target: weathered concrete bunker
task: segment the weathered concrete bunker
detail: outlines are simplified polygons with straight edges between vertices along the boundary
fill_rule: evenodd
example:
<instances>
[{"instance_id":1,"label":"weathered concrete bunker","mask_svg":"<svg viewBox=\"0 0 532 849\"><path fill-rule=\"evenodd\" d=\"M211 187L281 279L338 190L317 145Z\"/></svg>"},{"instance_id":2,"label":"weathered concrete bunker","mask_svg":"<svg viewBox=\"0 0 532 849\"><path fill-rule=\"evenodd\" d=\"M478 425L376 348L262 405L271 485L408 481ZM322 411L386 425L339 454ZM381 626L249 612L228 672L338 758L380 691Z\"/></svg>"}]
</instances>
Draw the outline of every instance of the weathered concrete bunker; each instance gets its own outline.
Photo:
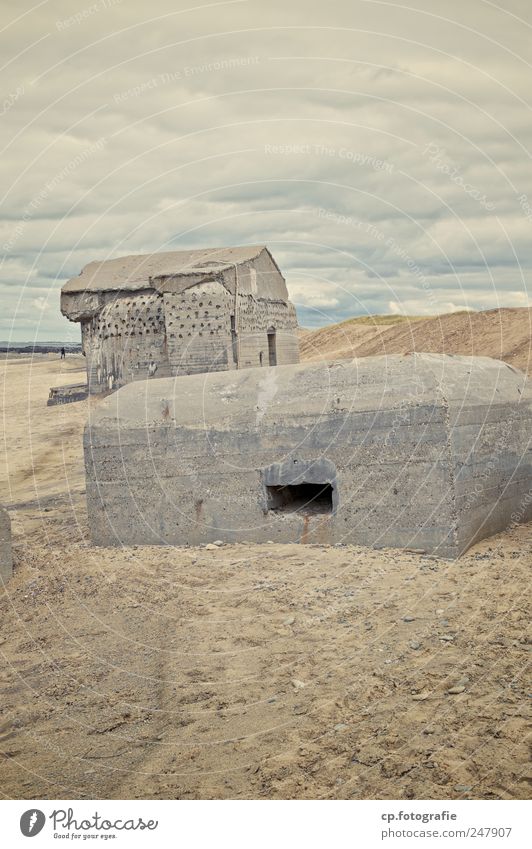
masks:
<instances>
[{"instance_id":1,"label":"weathered concrete bunker","mask_svg":"<svg viewBox=\"0 0 532 849\"><path fill-rule=\"evenodd\" d=\"M294 306L290 303L284 278L268 249L261 246L169 252L125 257L86 265L79 276L68 281L61 290L61 311L68 319L81 323L83 351L86 357L89 393L98 393L141 379L292 363L299 362L298 325Z\"/></svg>"},{"instance_id":2,"label":"weathered concrete bunker","mask_svg":"<svg viewBox=\"0 0 532 849\"><path fill-rule=\"evenodd\" d=\"M142 544L197 544L216 540L343 543L414 548L454 558L476 541L532 516L532 388L522 372L493 359L415 354L202 375L132 383L96 405L84 434L88 508L92 540L99 545Z\"/></svg>"}]
</instances>

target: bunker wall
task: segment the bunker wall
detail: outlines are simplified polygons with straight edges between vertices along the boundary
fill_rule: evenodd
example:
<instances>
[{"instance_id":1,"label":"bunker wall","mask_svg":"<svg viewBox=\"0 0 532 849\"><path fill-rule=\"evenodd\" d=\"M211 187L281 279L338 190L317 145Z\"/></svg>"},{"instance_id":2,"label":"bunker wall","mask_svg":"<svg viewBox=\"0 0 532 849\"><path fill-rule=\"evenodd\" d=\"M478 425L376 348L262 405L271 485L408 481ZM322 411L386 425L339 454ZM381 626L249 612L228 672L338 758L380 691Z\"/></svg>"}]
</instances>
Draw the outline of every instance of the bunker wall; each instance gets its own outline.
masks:
<instances>
[{"instance_id":1,"label":"bunker wall","mask_svg":"<svg viewBox=\"0 0 532 849\"><path fill-rule=\"evenodd\" d=\"M333 415L320 421L278 426L275 431L195 431L176 427L120 430L120 449L117 453L118 433L86 431L87 491L92 537L97 544L112 545L125 541L175 544L204 543L221 537L230 540L347 542L378 546L391 544L454 551L450 478L446 455L441 454L446 430L442 411L431 406L423 410L427 425L421 433L408 422L394 428L395 412L380 413L368 439L366 414ZM335 504L329 513L306 515L304 511L280 512L269 508L265 480L274 463L293 468L293 482L299 483L301 466L320 467L325 460L334 470Z\"/></svg>"}]
</instances>

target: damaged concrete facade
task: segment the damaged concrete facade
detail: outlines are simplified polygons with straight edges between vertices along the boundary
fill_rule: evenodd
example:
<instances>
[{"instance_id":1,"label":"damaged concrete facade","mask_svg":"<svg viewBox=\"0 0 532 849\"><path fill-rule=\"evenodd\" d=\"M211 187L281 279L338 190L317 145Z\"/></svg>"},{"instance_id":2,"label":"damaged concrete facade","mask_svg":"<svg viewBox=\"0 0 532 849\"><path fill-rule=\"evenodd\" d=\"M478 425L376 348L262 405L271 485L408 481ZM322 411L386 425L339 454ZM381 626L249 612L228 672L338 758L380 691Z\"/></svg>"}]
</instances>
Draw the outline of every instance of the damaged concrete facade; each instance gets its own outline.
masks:
<instances>
[{"instance_id":1,"label":"damaged concrete facade","mask_svg":"<svg viewBox=\"0 0 532 849\"><path fill-rule=\"evenodd\" d=\"M285 281L267 247L253 246L163 253L125 257L87 265L79 276L68 281L61 290L61 311L68 319L81 323L83 351L86 357L89 393L98 393L138 380L244 368L297 363L299 359L298 327L295 309L289 300Z\"/></svg>"},{"instance_id":2,"label":"damaged concrete facade","mask_svg":"<svg viewBox=\"0 0 532 849\"><path fill-rule=\"evenodd\" d=\"M532 517L532 387L523 374L504 363L486 358L415 354L319 364L293 365L274 369L212 374L130 384L100 403L92 413L84 435L89 521L93 542L100 545L143 544L199 544L221 539L227 541L348 543L379 547L411 547L454 559L476 541Z\"/></svg>"}]
</instances>

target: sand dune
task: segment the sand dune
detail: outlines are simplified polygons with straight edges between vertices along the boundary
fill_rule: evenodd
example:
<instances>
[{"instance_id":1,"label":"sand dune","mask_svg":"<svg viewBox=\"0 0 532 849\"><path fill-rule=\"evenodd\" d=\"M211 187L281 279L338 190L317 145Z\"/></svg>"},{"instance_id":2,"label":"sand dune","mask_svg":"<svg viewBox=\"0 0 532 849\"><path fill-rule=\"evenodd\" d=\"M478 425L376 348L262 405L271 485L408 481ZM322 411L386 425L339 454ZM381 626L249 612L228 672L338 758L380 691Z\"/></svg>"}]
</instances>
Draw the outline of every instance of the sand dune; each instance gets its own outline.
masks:
<instances>
[{"instance_id":1,"label":"sand dune","mask_svg":"<svg viewBox=\"0 0 532 849\"><path fill-rule=\"evenodd\" d=\"M302 338L301 355L303 360L358 357L392 354L405 354L413 351L484 356L500 359L528 373L532 374L532 308L502 308L487 311L452 313L425 319L407 318L393 325L381 323L389 317L364 318L363 322L357 319L307 332Z\"/></svg>"}]
</instances>

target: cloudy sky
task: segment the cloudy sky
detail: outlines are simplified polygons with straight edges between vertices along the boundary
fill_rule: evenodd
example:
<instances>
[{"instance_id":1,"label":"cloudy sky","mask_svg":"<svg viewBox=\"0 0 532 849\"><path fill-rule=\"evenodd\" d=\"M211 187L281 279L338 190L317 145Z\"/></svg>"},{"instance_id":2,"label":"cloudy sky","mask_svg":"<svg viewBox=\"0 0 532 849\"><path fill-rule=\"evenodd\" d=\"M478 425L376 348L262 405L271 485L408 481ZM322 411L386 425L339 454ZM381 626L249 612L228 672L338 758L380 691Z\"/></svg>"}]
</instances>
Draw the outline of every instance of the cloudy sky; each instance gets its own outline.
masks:
<instances>
[{"instance_id":1,"label":"cloudy sky","mask_svg":"<svg viewBox=\"0 0 532 849\"><path fill-rule=\"evenodd\" d=\"M79 340L79 326L68 323L59 313L59 287L89 261L129 254L190 247L267 243L283 270L302 325L317 326L361 313L428 313L532 304L532 117L531 112L532 6L528 0L409 0L403 4L395 0L234 0L205 3L198 0L40 0L1 0L2 96L0 107L2 181L0 339Z\"/></svg>"}]
</instances>

